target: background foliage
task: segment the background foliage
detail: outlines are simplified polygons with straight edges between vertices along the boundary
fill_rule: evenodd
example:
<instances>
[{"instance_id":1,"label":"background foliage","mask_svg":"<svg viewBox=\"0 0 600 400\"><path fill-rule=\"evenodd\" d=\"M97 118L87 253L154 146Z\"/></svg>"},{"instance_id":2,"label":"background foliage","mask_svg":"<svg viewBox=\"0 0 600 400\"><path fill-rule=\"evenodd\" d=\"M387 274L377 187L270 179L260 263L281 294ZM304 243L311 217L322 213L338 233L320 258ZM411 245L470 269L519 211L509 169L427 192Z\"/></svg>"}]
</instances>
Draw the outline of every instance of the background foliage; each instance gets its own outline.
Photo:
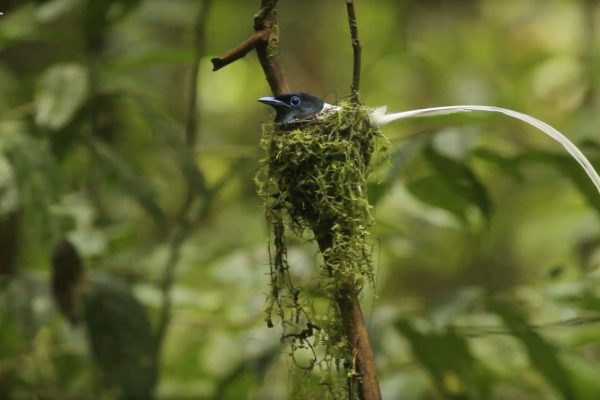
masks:
<instances>
[{"instance_id":1,"label":"background foliage","mask_svg":"<svg viewBox=\"0 0 600 400\"><path fill-rule=\"evenodd\" d=\"M0 5L0 114L0 397L10 399L83 399L116 397L104 362L94 355L93 336L110 334L103 327L123 314L72 327L55 307L50 291L51 257L54 245L65 235L78 248L91 283L105 288L113 310L127 310L140 336L122 335L152 360L155 339L161 353L155 398L281 399L293 392L288 363L276 329L266 329L263 310L268 284L267 228L253 181L260 157L260 127L270 112L254 100L269 91L253 54L214 74L208 61L249 35L258 1L213 1L205 30L206 50L199 68L198 144L192 153L186 146L185 131L195 18L200 2L187 0L5 0ZM498 116L446 117L397 123L383 129L393 145L390 168L383 168L369 188L376 215L373 249L377 270L376 290L365 290L364 299L385 399L600 399L600 290L600 201L592 186L556 144L522 124ZM600 6L596 0L424 1L357 1L358 18L363 48L362 100L372 106L387 104L392 111L447 104L493 104L532 114L567 133L600 169L598 69ZM342 1L280 1L281 56L293 88L321 95L331 102L349 92L351 51ZM315 283L316 249L293 243L289 256L297 282ZM149 321L158 332L165 292L172 297L172 316L165 336L152 339L142 327ZM200 193L190 207L189 230L179 215L193 181ZM174 256L177 263L174 284L169 286L167 268Z\"/></svg>"}]
</instances>

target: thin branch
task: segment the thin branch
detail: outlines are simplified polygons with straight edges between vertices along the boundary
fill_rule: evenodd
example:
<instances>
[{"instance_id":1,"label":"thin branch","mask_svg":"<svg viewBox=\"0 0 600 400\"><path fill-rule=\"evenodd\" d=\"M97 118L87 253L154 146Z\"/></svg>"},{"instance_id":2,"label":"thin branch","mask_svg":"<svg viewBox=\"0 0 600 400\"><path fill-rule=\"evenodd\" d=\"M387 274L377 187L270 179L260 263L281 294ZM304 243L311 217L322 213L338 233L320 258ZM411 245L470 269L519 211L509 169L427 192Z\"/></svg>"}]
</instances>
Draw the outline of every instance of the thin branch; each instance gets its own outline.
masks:
<instances>
[{"instance_id":1,"label":"thin branch","mask_svg":"<svg viewBox=\"0 0 600 400\"><path fill-rule=\"evenodd\" d=\"M213 71L216 71L224 67L245 56L249 52L257 48L262 43L266 42L270 32L266 29L255 32L246 40L236 47L230 50L224 55L221 57L211 59L213 66Z\"/></svg>"},{"instance_id":2,"label":"thin branch","mask_svg":"<svg viewBox=\"0 0 600 400\"><path fill-rule=\"evenodd\" d=\"M276 42L273 38L274 34L271 34L271 38L268 43L262 43L257 48L257 52L258 58L270 88L274 95L285 93L289 93L291 91L286 79L285 76L282 65L279 60L278 56L272 53L276 46L272 44Z\"/></svg>"},{"instance_id":3,"label":"thin branch","mask_svg":"<svg viewBox=\"0 0 600 400\"><path fill-rule=\"evenodd\" d=\"M205 195L204 208L212 197L212 191L207 188L202 174L199 170L201 187L199 187L198 179L190 173L186 173L186 179L187 189L185 198L177 215L176 226L170 242L168 258L164 267L160 288L162 296L162 302L159 317L156 339L157 352L160 348L166 335L171 318L172 301L171 294L171 288L175 278L176 268L180 258L181 248L188 234L192 219L190 215L197 196L201 192ZM198 88L199 70L201 58L205 52L205 42L204 35L208 11L213 0L203 0L200 4L195 24L194 58L191 70L191 79L189 88L188 109L185 140L186 148L192 158L194 147L197 141L199 120L197 115L198 103Z\"/></svg>"},{"instance_id":4,"label":"thin branch","mask_svg":"<svg viewBox=\"0 0 600 400\"><path fill-rule=\"evenodd\" d=\"M198 133L197 131L198 121L197 113L198 105L198 95L197 91L201 59L205 52L206 43L205 38L205 29L208 12L212 0L202 0L200 5L195 23L194 32L194 55L191 70L191 80L188 87L188 103L186 133L186 144L191 152L196 145Z\"/></svg>"},{"instance_id":5,"label":"thin branch","mask_svg":"<svg viewBox=\"0 0 600 400\"><path fill-rule=\"evenodd\" d=\"M353 51L353 71L351 89L351 100L357 104L359 101L359 93L361 70L361 52L362 50L359 38L358 27L354 5L354 0L346 0L346 4Z\"/></svg>"},{"instance_id":6,"label":"thin branch","mask_svg":"<svg viewBox=\"0 0 600 400\"><path fill-rule=\"evenodd\" d=\"M276 95L290 92L290 88L285 75L282 64L279 57L279 29L277 19L277 6L278 0L261 0L261 9L254 18L254 29L259 30L268 29L269 33L267 40L260 44L257 48L257 55L272 92Z\"/></svg>"},{"instance_id":7,"label":"thin branch","mask_svg":"<svg viewBox=\"0 0 600 400\"><path fill-rule=\"evenodd\" d=\"M278 53L279 38L277 20L277 0L261 0L261 8L254 18L254 34L239 45L228 51L224 56L212 59L213 67L213 72L243 57L252 49L256 49L257 54L265 76L273 94L278 94L285 93L290 91Z\"/></svg>"},{"instance_id":8,"label":"thin branch","mask_svg":"<svg viewBox=\"0 0 600 400\"><path fill-rule=\"evenodd\" d=\"M575 317L560 321L543 324L524 326L518 330L523 333L534 332L542 333L551 329L570 328L591 325L597 325L600 321L600 316L591 316L589 317ZM467 338L473 338L495 336L514 336L514 332L503 326L479 326L475 325L471 326L465 325L453 325L451 329L456 329L456 333L461 336Z\"/></svg>"}]
</instances>

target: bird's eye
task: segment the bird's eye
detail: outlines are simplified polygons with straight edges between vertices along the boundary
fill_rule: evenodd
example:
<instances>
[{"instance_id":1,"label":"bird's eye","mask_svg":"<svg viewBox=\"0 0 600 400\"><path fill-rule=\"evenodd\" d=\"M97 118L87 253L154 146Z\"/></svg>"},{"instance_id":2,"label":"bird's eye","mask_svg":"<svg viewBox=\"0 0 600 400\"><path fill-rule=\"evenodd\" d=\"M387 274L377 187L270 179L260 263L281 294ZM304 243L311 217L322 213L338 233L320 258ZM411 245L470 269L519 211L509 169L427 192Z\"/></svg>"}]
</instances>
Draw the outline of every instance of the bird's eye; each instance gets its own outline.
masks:
<instances>
[{"instance_id":1,"label":"bird's eye","mask_svg":"<svg viewBox=\"0 0 600 400\"><path fill-rule=\"evenodd\" d=\"M301 100L299 96L292 96L290 99L290 104L293 106L299 106L301 104Z\"/></svg>"}]
</instances>

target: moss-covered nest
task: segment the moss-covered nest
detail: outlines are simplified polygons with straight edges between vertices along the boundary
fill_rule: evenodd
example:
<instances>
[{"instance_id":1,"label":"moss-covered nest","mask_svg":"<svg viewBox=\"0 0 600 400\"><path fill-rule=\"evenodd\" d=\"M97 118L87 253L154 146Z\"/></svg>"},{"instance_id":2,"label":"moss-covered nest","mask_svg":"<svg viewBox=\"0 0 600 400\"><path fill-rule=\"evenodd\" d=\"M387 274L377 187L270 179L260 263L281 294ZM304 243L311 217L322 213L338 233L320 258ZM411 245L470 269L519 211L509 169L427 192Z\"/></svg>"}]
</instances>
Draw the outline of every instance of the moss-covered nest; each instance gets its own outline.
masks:
<instances>
[{"instance_id":1,"label":"moss-covered nest","mask_svg":"<svg viewBox=\"0 0 600 400\"><path fill-rule=\"evenodd\" d=\"M269 326L273 326L272 316L274 312L283 327L282 339L288 339L292 347L291 355L295 364L308 373L299 380L295 390L304 393L310 390L306 379L316 377L309 372L317 365L322 372L319 385L327 385L330 398L346 398L346 379L354 372L351 351L344 334L339 312L334 300L341 287L351 287L356 294L367 282L374 282L369 233L373 220L366 192L367 177L374 154L385 146L378 146L378 139L383 138L382 132L369 119L370 109L352 104L342 104L339 109L313 119L287 124L266 124L263 129L262 147L266 153L256 179L259 192L264 200L267 219L272 228L272 237L269 243L271 288L266 319ZM314 296L316 291L295 287L290 271L293 267L288 264L286 233L291 232L300 237L314 239L321 251L323 263L319 279L319 297L329 298L329 306L316 308ZM309 362L300 362L295 358L296 350L308 350L314 355ZM295 398L307 397L299 394Z\"/></svg>"},{"instance_id":2,"label":"moss-covered nest","mask_svg":"<svg viewBox=\"0 0 600 400\"><path fill-rule=\"evenodd\" d=\"M289 268L285 259L285 228L289 227L297 233L304 234L310 229L323 254L324 266L324 277L334 279L336 284L348 283L361 288L365 281L372 279L372 264L368 242L369 230L373 221L366 193L366 184L370 163L377 148L376 142L383 134L369 119L369 108L343 103L338 110L315 119L287 124L266 124L263 129L262 146L266 153L257 180L259 192L264 199L267 219L273 226L275 248L272 260L272 273ZM274 286L272 295L277 296L278 290ZM276 278L271 282L277 287Z\"/></svg>"}]
</instances>

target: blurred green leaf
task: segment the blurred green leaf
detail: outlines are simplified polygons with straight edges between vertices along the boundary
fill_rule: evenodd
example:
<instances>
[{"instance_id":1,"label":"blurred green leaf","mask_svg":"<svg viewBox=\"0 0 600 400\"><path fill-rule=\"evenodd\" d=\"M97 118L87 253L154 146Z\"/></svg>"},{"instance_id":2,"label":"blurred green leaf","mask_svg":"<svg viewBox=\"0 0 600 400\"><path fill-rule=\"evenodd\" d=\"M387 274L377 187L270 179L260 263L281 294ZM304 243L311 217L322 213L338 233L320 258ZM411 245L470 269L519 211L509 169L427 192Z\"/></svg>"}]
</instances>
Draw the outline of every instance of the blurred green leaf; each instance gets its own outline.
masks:
<instances>
[{"instance_id":1,"label":"blurred green leaf","mask_svg":"<svg viewBox=\"0 0 600 400\"><path fill-rule=\"evenodd\" d=\"M152 398L152 393L157 380L157 349L151 325L144 308L123 285L116 281L108 280L93 280L88 293L84 297L84 318L93 358L109 385L117 389L116 391L122 399L142 400Z\"/></svg>"},{"instance_id":2,"label":"blurred green leaf","mask_svg":"<svg viewBox=\"0 0 600 400\"><path fill-rule=\"evenodd\" d=\"M592 293L588 292L584 292L581 297L577 297L575 300L579 307L585 310L589 310L594 311L600 313L600 298Z\"/></svg>"},{"instance_id":3,"label":"blurred green leaf","mask_svg":"<svg viewBox=\"0 0 600 400\"><path fill-rule=\"evenodd\" d=\"M450 325L454 319L476 305L481 299L484 292L482 288L473 286L466 286L443 294L431 302L430 309L431 316L437 327L446 327Z\"/></svg>"},{"instance_id":4,"label":"blurred green leaf","mask_svg":"<svg viewBox=\"0 0 600 400\"><path fill-rule=\"evenodd\" d=\"M133 101L126 103L140 113L148 124L150 129L154 132L160 142L172 148L176 153L176 161L183 175L202 193L206 192L207 188L207 183L203 172L199 168L192 152L185 142L184 137L185 134L183 128L172 119L151 105L149 102L142 98L134 96Z\"/></svg>"},{"instance_id":5,"label":"blurred green leaf","mask_svg":"<svg viewBox=\"0 0 600 400\"><path fill-rule=\"evenodd\" d=\"M0 325L2 328L2 335L0 335L0 347L2 356L7 358L9 357L13 357L18 354L23 348L25 344L25 340L16 320L9 307L5 298L0 298Z\"/></svg>"},{"instance_id":6,"label":"blurred green leaf","mask_svg":"<svg viewBox=\"0 0 600 400\"><path fill-rule=\"evenodd\" d=\"M438 175L430 175L424 177L413 179L407 182L406 186L409 192L421 201L434 207L437 207L445 210L456 216L461 222L467 222L467 214L471 204L463 197L451 190L445 179Z\"/></svg>"},{"instance_id":7,"label":"blurred green leaf","mask_svg":"<svg viewBox=\"0 0 600 400\"><path fill-rule=\"evenodd\" d=\"M540 335L531 328L525 315L515 308L499 304L494 304L491 308L493 312L500 316L512 335L526 348L529 359L532 365L546 380L548 384L556 389L562 396L566 400L570 400L579 399L575 395L574 389L567 370L564 366L559 357L559 350L545 341Z\"/></svg>"},{"instance_id":8,"label":"blurred green leaf","mask_svg":"<svg viewBox=\"0 0 600 400\"><path fill-rule=\"evenodd\" d=\"M518 164L510 157L506 157L491 149L480 147L471 151L470 155L476 158L480 159L497 167L499 171L516 180L521 181L523 180L523 176L518 167Z\"/></svg>"},{"instance_id":9,"label":"blurred green leaf","mask_svg":"<svg viewBox=\"0 0 600 400\"><path fill-rule=\"evenodd\" d=\"M436 173L441 177L450 191L463 198L472 205L478 208L483 215L487 218L491 217L492 209L492 205L486 189L469 166L465 163L443 155L437 151L430 145L425 148L424 155L431 165Z\"/></svg>"},{"instance_id":10,"label":"blurred green leaf","mask_svg":"<svg viewBox=\"0 0 600 400\"><path fill-rule=\"evenodd\" d=\"M135 9L141 2L140 0L87 0L84 9L82 23L83 32L88 44L93 47L97 44L96 42L103 34L105 29L125 16Z\"/></svg>"},{"instance_id":11,"label":"blurred green leaf","mask_svg":"<svg viewBox=\"0 0 600 400\"><path fill-rule=\"evenodd\" d=\"M236 400L244 397L248 392L249 388L256 386L257 382L263 381L267 372L273 361L279 354L280 348L277 346L271 346L251 359L245 359L233 370L223 377L218 390L214 397L215 399L232 400Z\"/></svg>"},{"instance_id":12,"label":"blurred green leaf","mask_svg":"<svg viewBox=\"0 0 600 400\"><path fill-rule=\"evenodd\" d=\"M102 169L121 183L126 194L130 196L151 215L157 224L161 224L164 220L165 216L161 207L157 200L157 195L154 189L141 177L136 174L123 159L108 146L101 141L88 135L83 140L92 153L102 165Z\"/></svg>"},{"instance_id":13,"label":"blurred green leaf","mask_svg":"<svg viewBox=\"0 0 600 400\"><path fill-rule=\"evenodd\" d=\"M48 288L47 282L39 276L35 274L23 274L15 276L9 281L8 285L2 288L0 302L0 308L4 309L7 314L2 317L14 318L12 322L7 322L7 334L15 334L17 329L24 341L17 341L18 348L32 340L44 329L53 311L50 305L51 300ZM7 350L7 352L0 352L3 355L12 353Z\"/></svg>"},{"instance_id":14,"label":"blurred green leaf","mask_svg":"<svg viewBox=\"0 0 600 400\"><path fill-rule=\"evenodd\" d=\"M0 149L4 150L5 154L12 166L12 170L18 189L18 207L24 211L25 215L29 220L29 224L25 228L42 246L44 250L49 251L58 234L58 223L49 209L58 201L62 185L59 169L46 141L42 139L36 139L24 134L13 133L0 136Z\"/></svg>"},{"instance_id":15,"label":"blurred green leaf","mask_svg":"<svg viewBox=\"0 0 600 400\"><path fill-rule=\"evenodd\" d=\"M600 381L598 378L598 371L600 371L600 363L591 361L580 355L570 353L568 354L562 355L560 359L564 366L568 368L569 376L568 376L574 388L575 395L572 399L585 400L596 400L600 398Z\"/></svg>"},{"instance_id":16,"label":"blurred green leaf","mask_svg":"<svg viewBox=\"0 0 600 400\"><path fill-rule=\"evenodd\" d=\"M410 140L404 145L392 152L390 159L390 163L391 165L384 179L380 182L372 182L368 184L368 197L371 204L374 205L378 204L383 197L390 191L396 181L407 167L408 163L418 154L426 143L427 138L424 136L420 136Z\"/></svg>"},{"instance_id":17,"label":"blurred green leaf","mask_svg":"<svg viewBox=\"0 0 600 400\"><path fill-rule=\"evenodd\" d=\"M396 327L409 342L413 353L417 360L426 370L438 389L446 399L488 399L491 393L490 378L489 373L478 360L474 358L465 339L459 336L450 329L440 332L421 333L412 326L407 320L402 319L395 323Z\"/></svg>"},{"instance_id":18,"label":"blurred green leaf","mask_svg":"<svg viewBox=\"0 0 600 400\"><path fill-rule=\"evenodd\" d=\"M517 157L518 162L539 162L553 166L560 174L569 179L586 200L586 202L600 214L600 194L585 172L577 162L570 157L562 154L538 151L529 151ZM600 169L600 158L590 158L590 162L595 166L596 170Z\"/></svg>"},{"instance_id":19,"label":"blurred green leaf","mask_svg":"<svg viewBox=\"0 0 600 400\"><path fill-rule=\"evenodd\" d=\"M35 120L39 126L53 130L60 129L70 122L75 114L87 97L89 89L88 75L87 71L82 65L76 64L58 64L51 67L45 72L35 96L36 112Z\"/></svg>"},{"instance_id":20,"label":"blurred green leaf","mask_svg":"<svg viewBox=\"0 0 600 400\"><path fill-rule=\"evenodd\" d=\"M77 7L81 0L49 0L51 1L46 1L38 6L36 12L36 16L39 21L44 22L49 22L70 12Z\"/></svg>"}]
</instances>

